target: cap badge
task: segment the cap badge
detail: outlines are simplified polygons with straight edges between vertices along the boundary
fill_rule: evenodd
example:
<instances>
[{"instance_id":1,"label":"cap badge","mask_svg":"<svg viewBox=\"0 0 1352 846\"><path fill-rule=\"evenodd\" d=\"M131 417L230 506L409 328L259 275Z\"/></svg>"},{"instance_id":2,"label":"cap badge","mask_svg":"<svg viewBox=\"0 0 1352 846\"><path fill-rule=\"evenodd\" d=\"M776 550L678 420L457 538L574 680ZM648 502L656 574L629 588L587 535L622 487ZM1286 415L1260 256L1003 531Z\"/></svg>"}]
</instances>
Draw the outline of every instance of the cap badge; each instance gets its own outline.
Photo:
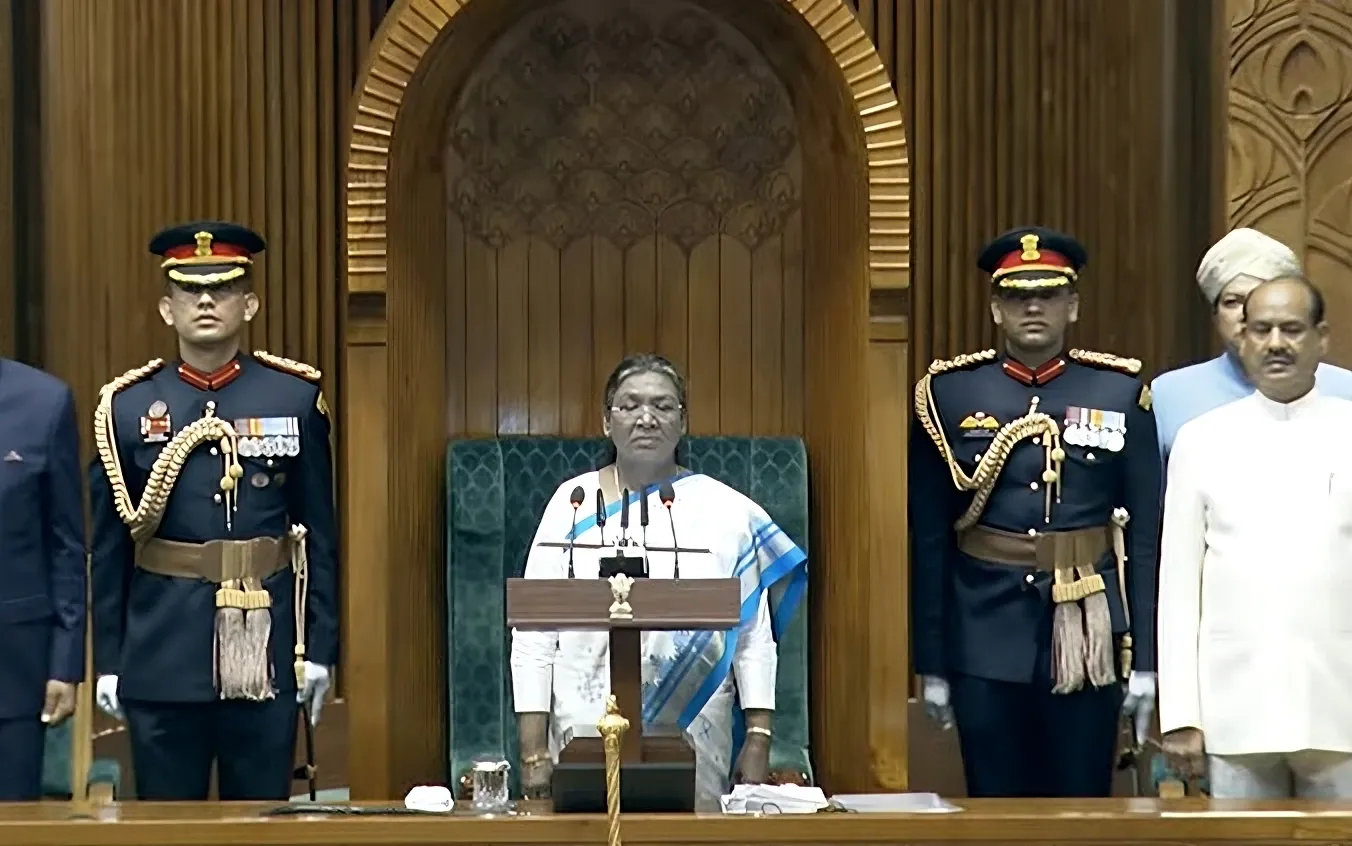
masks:
<instances>
[{"instance_id":1,"label":"cap badge","mask_svg":"<svg viewBox=\"0 0 1352 846\"><path fill-rule=\"evenodd\" d=\"M1039 243L1039 237L1033 234L1029 234L1022 237L1020 241L1023 251L1020 258L1025 262L1031 262L1040 260L1040 253L1038 249Z\"/></svg>"},{"instance_id":2,"label":"cap badge","mask_svg":"<svg viewBox=\"0 0 1352 846\"><path fill-rule=\"evenodd\" d=\"M195 255L200 256L208 256L212 254L212 247L213 237L209 232L202 231L195 234L196 245Z\"/></svg>"}]
</instances>

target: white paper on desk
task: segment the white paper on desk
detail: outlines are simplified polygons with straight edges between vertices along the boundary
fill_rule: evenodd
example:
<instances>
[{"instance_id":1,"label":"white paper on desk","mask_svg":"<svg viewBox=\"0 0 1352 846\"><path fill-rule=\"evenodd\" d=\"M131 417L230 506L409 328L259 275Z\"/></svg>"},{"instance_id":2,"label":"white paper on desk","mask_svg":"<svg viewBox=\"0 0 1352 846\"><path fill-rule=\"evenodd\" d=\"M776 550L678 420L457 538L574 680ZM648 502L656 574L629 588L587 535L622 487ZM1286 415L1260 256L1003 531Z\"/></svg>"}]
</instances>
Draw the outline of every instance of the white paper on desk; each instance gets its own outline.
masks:
<instances>
[{"instance_id":1,"label":"white paper on desk","mask_svg":"<svg viewBox=\"0 0 1352 846\"><path fill-rule=\"evenodd\" d=\"M836 795L831 797L830 803L846 810L862 813L950 813L959 812L963 809L946 801L936 793L886 793L882 794L858 794Z\"/></svg>"},{"instance_id":2,"label":"white paper on desk","mask_svg":"<svg viewBox=\"0 0 1352 846\"><path fill-rule=\"evenodd\" d=\"M821 788L790 784L777 786L740 784L734 786L731 794L720 797L721 810L726 814L794 814L815 813L829 805Z\"/></svg>"},{"instance_id":3,"label":"white paper on desk","mask_svg":"<svg viewBox=\"0 0 1352 846\"><path fill-rule=\"evenodd\" d=\"M454 804L450 791L445 786L430 785L414 786L405 797L405 807L412 810L441 813L448 813L453 810Z\"/></svg>"}]
</instances>

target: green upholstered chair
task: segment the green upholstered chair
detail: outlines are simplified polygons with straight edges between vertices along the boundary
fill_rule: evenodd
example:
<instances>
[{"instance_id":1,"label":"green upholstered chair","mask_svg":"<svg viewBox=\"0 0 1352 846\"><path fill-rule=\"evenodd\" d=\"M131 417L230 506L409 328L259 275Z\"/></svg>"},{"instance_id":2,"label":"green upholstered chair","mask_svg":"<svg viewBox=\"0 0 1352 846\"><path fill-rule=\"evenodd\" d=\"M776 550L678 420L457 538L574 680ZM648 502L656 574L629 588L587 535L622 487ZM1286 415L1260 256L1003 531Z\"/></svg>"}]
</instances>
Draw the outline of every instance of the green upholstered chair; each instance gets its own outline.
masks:
<instances>
[{"instance_id":1,"label":"green upholstered chair","mask_svg":"<svg viewBox=\"0 0 1352 846\"><path fill-rule=\"evenodd\" d=\"M74 729L74 718L69 718L55 726L49 727L46 731L43 765L42 784L43 796L48 799L69 800L72 796L72 760ZM110 759L95 759L91 763L87 781L90 787L100 784L111 785L115 799L121 795L121 770L117 761Z\"/></svg>"},{"instance_id":2,"label":"green upholstered chair","mask_svg":"<svg viewBox=\"0 0 1352 846\"><path fill-rule=\"evenodd\" d=\"M525 436L451 441L447 461L448 572L450 776L457 785L476 756L504 756L516 768L517 736L509 670L510 632L505 623L505 579L523 575L528 550L545 505L558 486L570 478L607 463L609 444L605 439ZM808 551L807 457L801 440L795 438L688 437L681 456L683 465L721 481L757 501L800 547ZM805 600L780 640L775 729L770 768L781 778L811 779L809 748L807 604Z\"/></svg>"}]
</instances>

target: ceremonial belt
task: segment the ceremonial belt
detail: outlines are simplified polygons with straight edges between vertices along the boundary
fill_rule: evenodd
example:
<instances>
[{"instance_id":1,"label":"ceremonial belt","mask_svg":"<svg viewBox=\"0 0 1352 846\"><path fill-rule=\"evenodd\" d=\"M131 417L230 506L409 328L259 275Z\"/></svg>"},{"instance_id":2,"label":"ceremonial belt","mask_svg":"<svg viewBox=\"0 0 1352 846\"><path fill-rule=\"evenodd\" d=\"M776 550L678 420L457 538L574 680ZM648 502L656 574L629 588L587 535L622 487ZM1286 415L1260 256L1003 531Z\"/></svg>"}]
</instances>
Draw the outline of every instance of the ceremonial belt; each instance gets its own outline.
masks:
<instances>
[{"instance_id":1,"label":"ceremonial belt","mask_svg":"<svg viewBox=\"0 0 1352 846\"><path fill-rule=\"evenodd\" d=\"M287 536L258 538L247 540L214 540L202 543L172 541L153 537L140 543L135 565L146 572L174 578L196 579L217 586L214 643L214 683L222 699L269 700L275 696L270 656L271 620L271 597L263 586L264 580L290 567L297 578L293 593L296 637L294 669L298 688L304 684L305 642L309 572L304 540L307 533L303 526L294 526Z\"/></svg>"},{"instance_id":2,"label":"ceremonial belt","mask_svg":"<svg viewBox=\"0 0 1352 846\"><path fill-rule=\"evenodd\" d=\"M136 566L148 572L167 577L196 579L218 585L230 581L260 582L291 566L291 538L262 537L248 540L214 540L203 543L180 542L156 538L149 539L141 547L136 558Z\"/></svg>"},{"instance_id":3,"label":"ceremonial belt","mask_svg":"<svg viewBox=\"0 0 1352 846\"><path fill-rule=\"evenodd\" d=\"M978 525L958 532L958 547L965 554L984 561L1013 566L1024 566L1047 572L1094 565L1112 546L1111 527L1101 526L1074 530L1031 534L1006 531L983 525Z\"/></svg>"},{"instance_id":4,"label":"ceremonial belt","mask_svg":"<svg viewBox=\"0 0 1352 846\"><path fill-rule=\"evenodd\" d=\"M1123 531L1127 516L1115 513L1112 525L1043 533L1017 533L983 525L957 530L958 548L968 556L991 563L1025 567L1053 573L1052 598L1054 605L1052 644L1053 693L1070 693L1082 688L1086 682L1101 688L1118 681L1113 665L1111 621L1103 576L1095 571L1098 561L1111 550L1115 558L1122 609L1131 623L1125 583L1126 558ZM1132 641L1129 632L1121 640L1120 662L1122 675L1130 672Z\"/></svg>"}]
</instances>

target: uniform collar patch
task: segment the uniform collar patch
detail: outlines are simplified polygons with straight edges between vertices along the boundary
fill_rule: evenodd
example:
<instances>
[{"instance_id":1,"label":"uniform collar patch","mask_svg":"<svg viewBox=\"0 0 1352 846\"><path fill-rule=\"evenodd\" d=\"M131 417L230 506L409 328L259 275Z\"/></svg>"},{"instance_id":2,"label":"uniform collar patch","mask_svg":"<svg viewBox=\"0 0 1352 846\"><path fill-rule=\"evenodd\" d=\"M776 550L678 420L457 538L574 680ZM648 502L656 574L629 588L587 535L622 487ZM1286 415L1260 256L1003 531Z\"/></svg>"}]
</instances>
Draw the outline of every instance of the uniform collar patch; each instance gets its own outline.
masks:
<instances>
[{"instance_id":1,"label":"uniform collar patch","mask_svg":"<svg viewBox=\"0 0 1352 846\"><path fill-rule=\"evenodd\" d=\"M186 363L179 363L177 371L180 379L190 385L202 391L214 391L219 390L235 380L241 372L241 365L237 358L210 373L206 373Z\"/></svg>"},{"instance_id":2,"label":"uniform collar patch","mask_svg":"<svg viewBox=\"0 0 1352 846\"><path fill-rule=\"evenodd\" d=\"M1058 357L1051 360L1034 369L1007 357L1001 360L1001 365L1005 373L1016 380L1030 386L1046 384L1066 371L1066 359Z\"/></svg>"}]
</instances>

